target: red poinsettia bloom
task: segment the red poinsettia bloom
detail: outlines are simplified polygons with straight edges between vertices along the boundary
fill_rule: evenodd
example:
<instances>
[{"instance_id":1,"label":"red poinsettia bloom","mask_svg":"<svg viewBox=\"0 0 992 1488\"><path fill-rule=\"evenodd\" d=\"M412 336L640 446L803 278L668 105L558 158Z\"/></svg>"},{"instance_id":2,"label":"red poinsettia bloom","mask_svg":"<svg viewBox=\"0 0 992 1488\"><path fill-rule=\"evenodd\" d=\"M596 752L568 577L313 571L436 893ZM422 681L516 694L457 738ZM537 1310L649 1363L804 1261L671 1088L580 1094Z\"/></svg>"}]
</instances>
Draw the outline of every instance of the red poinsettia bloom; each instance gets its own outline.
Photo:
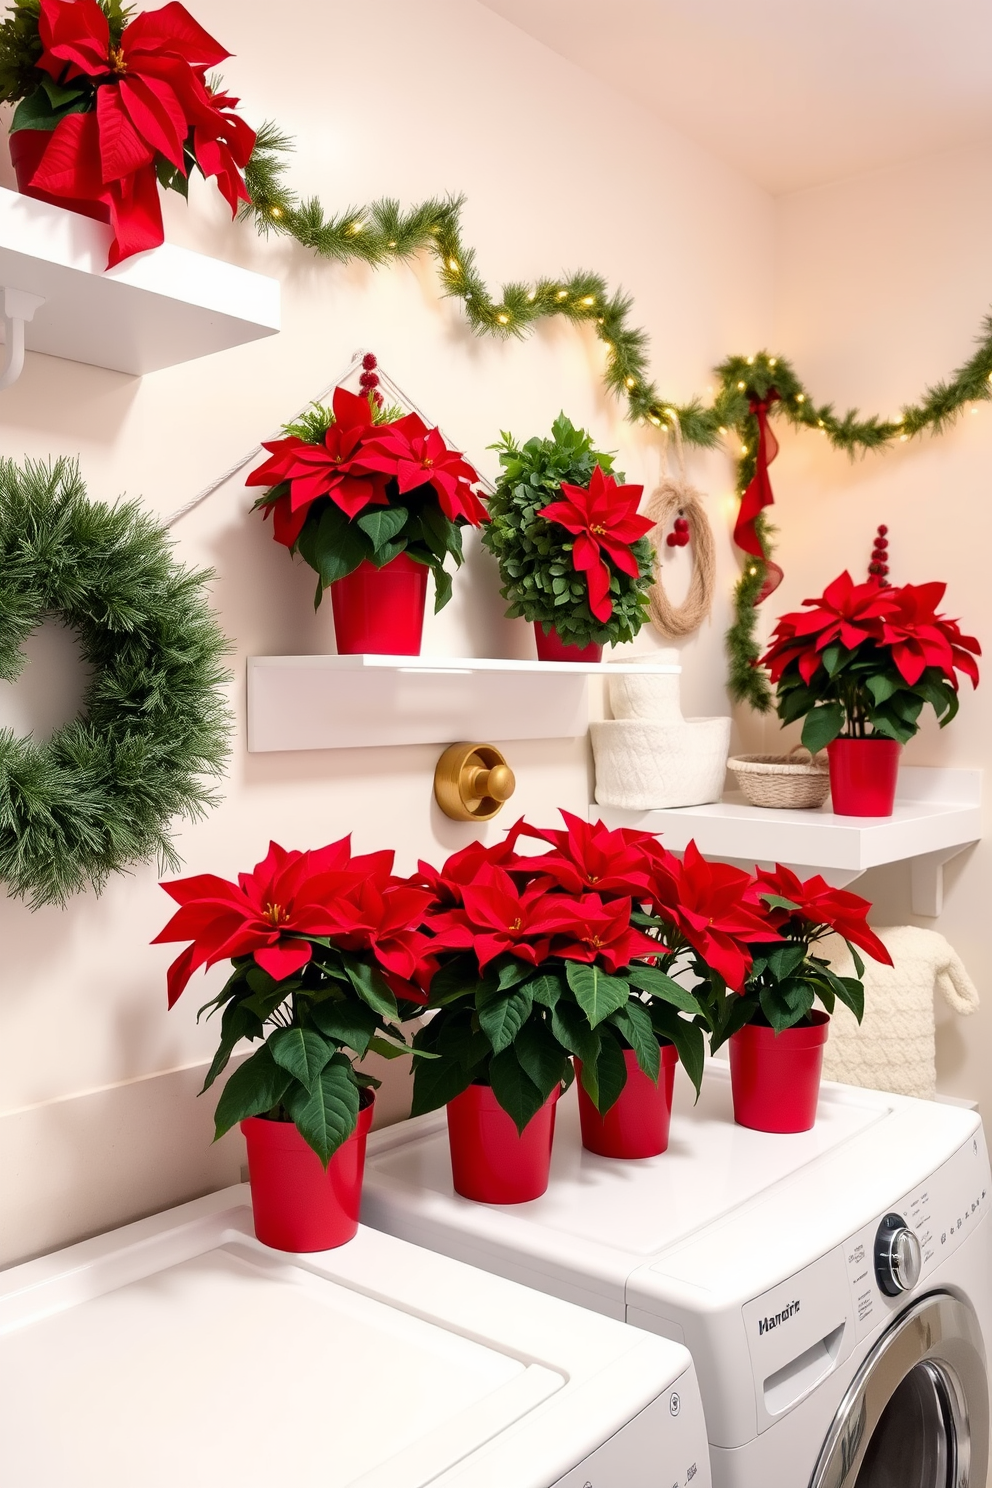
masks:
<instances>
[{"instance_id":1,"label":"red poinsettia bloom","mask_svg":"<svg viewBox=\"0 0 992 1488\"><path fill-rule=\"evenodd\" d=\"M487 511L471 487L480 477L459 452L448 449L439 431L428 427L416 413L410 413L390 424L380 426L363 451L361 461L361 468L395 478L401 496L427 484L433 488L444 513L452 521L462 518L471 525L478 526L488 521Z\"/></svg>"},{"instance_id":2,"label":"red poinsettia bloom","mask_svg":"<svg viewBox=\"0 0 992 1488\"><path fill-rule=\"evenodd\" d=\"M597 620L605 624L613 613L609 593L611 575L604 554L624 573L636 578L640 569L629 545L644 536L654 525L652 519L637 515L637 506L643 491L643 486L618 486L616 480L596 466L588 490L564 482L560 488L565 499L548 504L538 512L538 516L557 523L576 536L571 555L574 569L587 574L590 610Z\"/></svg>"},{"instance_id":3,"label":"red poinsettia bloom","mask_svg":"<svg viewBox=\"0 0 992 1488\"><path fill-rule=\"evenodd\" d=\"M599 961L611 975L626 966L637 957L658 956L659 944L630 924L632 905L631 898L613 899L607 902L599 894L583 894L577 901L565 900L561 902L572 918L572 926L563 938L555 937L552 953L565 959L590 963Z\"/></svg>"},{"instance_id":4,"label":"red poinsettia bloom","mask_svg":"<svg viewBox=\"0 0 992 1488\"><path fill-rule=\"evenodd\" d=\"M424 1002L424 995L411 985L421 971L430 946L429 938L419 930L433 897L430 891L413 887L392 877L391 873L383 868L376 872L355 871L354 863L350 869L329 875L321 880L321 892L327 903L333 929L328 932L341 949L353 951L372 951L383 971L400 980L402 990L393 984L403 997Z\"/></svg>"},{"instance_id":5,"label":"red poinsettia bloom","mask_svg":"<svg viewBox=\"0 0 992 1488\"><path fill-rule=\"evenodd\" d=\"M974 656L982 653L977 639L962 634L956 621L937 614L936 610L945 593L946 583L934 582L921 585L907 585L887 591L893 602L891 611L884 618L882 642L892 647L892 659L901 676L912 687L928 667L937 667L956 688L955 668L965 673L976 687L980 678Z\"/></svg>"},{"instance_id":6,"label":"red poinsettia bloom","mask_svg":"<svg viewBox=\"0 0 992 1488\"><path fill-rule=\"evenodd\" d=\"M285 850L273 842L265 859L233 883L211 874L199 875L161 885L181 907L152 943L193 941L168 968L168 998L170 1008L180 996L193 972L200 966L251 953L257 964L278 980L290 975L311 960L311 944L299 936L308 934L327 935L335 928L335 922L321 892L320 875L313 872L309 854Z\"/></svg>"},{"instance_id":7,"label":"red poinsettia bloom","mask_svg":"<svg viewBox=\"0 0 992 1488\"><path fill-rule=\"evenodd\" d=\"M196 968L247 955L278 981L291 975L311 961L312 948L307 936L327 936L346 949L371 950L386 972L405 978L413 975L428 948L427 937L416 934L430 895L392 876L392 851L352 856L348 837L313 852L288 851L271 842L266 858L233 883L213 875L199 875L161 885L181 907L152 943L192 941L172 964L168 974L169 1007L173 1006ZM411 988L400 995L416 997Z\"/></svg>"},{"instance_id":8,"label":"red poinsettia bloom","mask_svg":"<svg viewBox=\"0 0 992 1488\"><path fill-rule=\"evenodd\" d=\"M792 907L769 905L767 912L771 923L779 930L795 915L812 926L828 927L881 963L891 965L891 956L883 943L867 924L867 915L871 907L870 903L852 892L832 887L818 874L804 881L786 867L777 864L774 871L758 870L752 888L753 897L764 900L770 897L788 900Z\"/></svg>"},{"instance_id":9,"label":"red poinsettia bloom","mask_svg":"<svg viewBox=\"0 0 992 1488\"><path fill-rule=\"evenodd\" d=\"M85 75L96 87L95 110L64 116L56 126L31 184L53 195L102 201L109 207L114 235L109 264L164 241L156 172L159 158L186 174L184 146L192 129L198 163L206 175L215 175L233 210L249 197L241 175L255 144L255 133L230 111L236 99L210 91L204 75L230 55L174 0L157 10L138 15L124 27L118 48L111 47L108 18L95 0L40 0L39 28L42 50L36 65L57 81L69 82Z\"/></svg>"},{"instance_id":10,"label":"red poinsettia bloom","mask_svg":"<svg viewBox=\"0 0 992 1488\"><path fill-rule=\"evenodd\" d=\"M262 444L271 456L247 477L246 486L274 486L288 482L290 491L264 506L264 517L273 511L275 540L291 548L305 523L311 503L326 495L351 519L367 505L387 504L386 478L356 467L366 439L375 426L368 398L337 387L331 403L335 421L328 429L322 443L314 444L293 435Z\"/></svg>"},{"instance_id":11,"label":"red poinsettia bloom","mask_svg":"<svg viewBox=\"0 0 992 1488\"><path fill-rule=\"evenodd\" d=\"M422 859L418 863L418 881L426 885L440 906L462 905L464 888L476 883L481 873L490 866L500 867L509 873L521 868L530 877L529 863L533 860L519 858L515 850L515 843L524 826L522 818L511 828L503 842L490 845L474 842L449 857L439 871Z\"/></svg>"},{"instance_id":12,"label":"red poinsettia bloom","mask_svg":"<svg viewBox=\"0 0 992 1488\"><path fill-rule=\"evenodd\" d=\"M482 971L498 955L508 953L534 966L542 964L549 956L553 935L572 929L573 917L565 898L546 893L540 883L520 890L506 871L498 866L488 865L479 871L474 883L461 887L462 905L433 917L427 924L435 938L431 950L473 950Z\"/></svg>"},{"instance_id":13,"label":"red poinsettia bloom","mask_svg":"<svg viewBox=\"0 0 992 1488\"><path fill-rule=\"evenodd\" d=\"M646 897L651 883L651 867L646 853L657 848L657 839L651 834L627 828L609 830L601 820L593 824L560 808L566 829L539 829L521 823L521 835L549 843L557 850L553 853L523 859L530 871L543 873L556 884L572 893L591 891L606 897Z\"/></svg>"},{"instance_id":14,"label":"red poinsettia bloom","mask_svg":"<svg viewBox=\"0 0 992 1488\"><path fill-rule=\"evenodd\" d=\"M854 650L866 641L882 641L885 621L894 609L893 590L880 587L874 580L856 586L846 570L829 585L820 598L803 600L804 611L792 612L781 617L775 628L771 645L761 660L769 669L772 682L777 683L786 667L797 659L803 680L808 683L822 662L822 651L837 642L848 650Z\"/></svg>"},{"instance_id":15,"label":"red poinsettia bloom","mask_svg":"<svg viewBox=\"0 0 992 1488\"><path fill-rule=\"evenodd\" d=\"M663 865L652 885L652 903L662 918L667 919L690 946L694 948L707 966L717 973L732 990L740 993L751 964L750 944L780 938L766 910L748 901L752 882L750 874L726 864L706 860L690 840L681 863L674 859Z\"/></svg>"}]
</instances>

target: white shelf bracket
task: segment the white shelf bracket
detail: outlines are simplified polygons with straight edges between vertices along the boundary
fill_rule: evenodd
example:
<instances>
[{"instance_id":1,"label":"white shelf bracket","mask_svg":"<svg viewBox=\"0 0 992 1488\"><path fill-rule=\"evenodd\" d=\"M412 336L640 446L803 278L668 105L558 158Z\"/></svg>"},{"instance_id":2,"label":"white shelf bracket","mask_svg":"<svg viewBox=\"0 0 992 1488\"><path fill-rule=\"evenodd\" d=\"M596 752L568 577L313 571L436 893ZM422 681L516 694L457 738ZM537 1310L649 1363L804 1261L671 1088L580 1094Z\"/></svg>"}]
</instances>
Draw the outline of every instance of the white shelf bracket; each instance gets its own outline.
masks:
<instances>
[{"instance_id":1,"label":"white shelf bracket","mask_svg":"<svg viewBox=\"0 0 992 1488\"><path fill-rule=\"evenodd\" d=\"M25 324L32 319L37 309L45 303L44 297L21 290L5 286L3 290L3 317L5 350L3 366L0 370L0 390L12 385L19 377L23 369L25 350Z\"/></svg>"},{"instance_id":2,"label":"white shelf bracket","mask_svg":"<svg viewBox=\"0 0 992 1488\"><path fill-rule=\"evenodd\" d=\"M919 855L911 860L911 906L914 915L935 918L941 914L943 907L943 865L961 853L969 843L955 846Z\"/></svg>"}]
</instances>

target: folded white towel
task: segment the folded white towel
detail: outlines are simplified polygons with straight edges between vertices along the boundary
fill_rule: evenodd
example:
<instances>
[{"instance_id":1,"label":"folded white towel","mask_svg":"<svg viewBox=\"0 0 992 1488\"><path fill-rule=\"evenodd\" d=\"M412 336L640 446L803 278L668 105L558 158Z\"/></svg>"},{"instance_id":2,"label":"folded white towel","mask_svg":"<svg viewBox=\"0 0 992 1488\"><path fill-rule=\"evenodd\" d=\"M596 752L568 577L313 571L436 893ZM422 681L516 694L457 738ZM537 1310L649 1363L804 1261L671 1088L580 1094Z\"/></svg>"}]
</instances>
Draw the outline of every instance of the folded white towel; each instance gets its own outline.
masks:
<instances>
[{"instance_id":1,"label":"folded white towel","mask_svg":"<svg viewBox=\"0 0 992 1488\"><path fill-rule=\"evenodd\" d=\"M938 933L913 926L897 926L876 930L892 956L892 968L865 957L865 1016L860 1027L848 1009L837 1003L824 1056L824 1077L845 1083L931 1099L935 1093L935 1048L934 993L938 988L953 1011L963 1015L972 1014L979 1006L979 995L953 947ZM820 955L825 953L839 976L855 974L846 945L838 936L821 942Z\"/></svg>"}]
</instances>

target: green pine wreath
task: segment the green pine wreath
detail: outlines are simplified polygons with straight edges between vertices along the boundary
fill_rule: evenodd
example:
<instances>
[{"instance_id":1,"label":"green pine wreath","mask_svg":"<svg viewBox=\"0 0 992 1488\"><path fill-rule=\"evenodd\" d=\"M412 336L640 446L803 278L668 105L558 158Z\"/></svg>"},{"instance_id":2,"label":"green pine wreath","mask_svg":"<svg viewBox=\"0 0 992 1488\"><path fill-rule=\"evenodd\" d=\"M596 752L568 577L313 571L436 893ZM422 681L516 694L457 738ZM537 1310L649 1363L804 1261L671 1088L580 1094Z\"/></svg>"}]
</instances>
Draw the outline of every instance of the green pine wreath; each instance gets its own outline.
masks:
<instances>
[{"instance_id":1,"label":"green pine wreath","mask_svg":"<svg viewBox=\"0 0 992 1488\"><path fill-rule=\"evenodd\" d=\"M220 776L227 757L230 719L219 685L228 677L221 659L229 649L202 592L212 575L177 564L167 532L135 502L90 503L75 460L18 463L0 458L0 678L13 682L24 666L23 642L45 617L56 616L77 634L83 657L93 670L80 715L42 744L0 728L0 883L32 906L59 903L91 886L99 893L109 876L155 858L163 871L180 866L169 833L174 818L198 819L219 798L202 777Z\"/></svg>"}]
</instances>

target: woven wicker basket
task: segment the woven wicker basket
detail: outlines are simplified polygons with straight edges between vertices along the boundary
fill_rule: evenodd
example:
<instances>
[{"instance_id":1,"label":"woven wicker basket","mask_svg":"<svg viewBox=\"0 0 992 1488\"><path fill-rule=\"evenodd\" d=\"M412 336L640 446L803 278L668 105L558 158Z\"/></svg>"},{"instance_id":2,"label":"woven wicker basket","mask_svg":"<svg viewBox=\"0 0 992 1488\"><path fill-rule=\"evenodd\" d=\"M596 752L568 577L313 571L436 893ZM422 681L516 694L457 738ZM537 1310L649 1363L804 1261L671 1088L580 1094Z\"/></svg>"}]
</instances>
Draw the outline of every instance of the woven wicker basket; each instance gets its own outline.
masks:
<instances>
[{"instance_id":1,"label":"woven wicker basket","mask_svg":"<svg viewBox=\"0 0 992 1488\"><path fill-rule=\"evenodd\" d=\"M785 756L763 755L747 755L728 759L728 766L734 773L742 792L751 805L769 808L814 809L823 805L830 790L826 754L820 754L812 758L805 749L800 748Z\"/></svg>"}]
</instances>

